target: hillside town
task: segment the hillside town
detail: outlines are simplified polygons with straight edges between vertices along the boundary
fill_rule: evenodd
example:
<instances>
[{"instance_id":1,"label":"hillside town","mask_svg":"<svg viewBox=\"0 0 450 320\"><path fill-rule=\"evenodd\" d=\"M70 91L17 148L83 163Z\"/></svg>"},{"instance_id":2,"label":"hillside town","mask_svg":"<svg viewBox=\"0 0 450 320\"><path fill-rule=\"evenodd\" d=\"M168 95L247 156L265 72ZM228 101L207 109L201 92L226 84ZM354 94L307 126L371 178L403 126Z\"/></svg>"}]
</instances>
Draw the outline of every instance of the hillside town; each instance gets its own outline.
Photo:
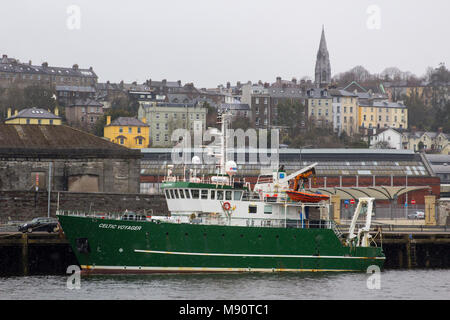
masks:
<instances>
[{"instance_id":1,"label":"hillside town","mask_svg":"<svg viewBox=\"0 0 450 320\"><path fill-rule=\"evenodd\" d=\"M405 149L436 154L450 154L449 133L449 103L450 73L444 64L426 71L428 75L420 78L394 68L388 68L378 75L372 75L361 66L333 77L324 29L322 29L314 69L314 80L306 76L287 80L277 76L273 81L251 81L221 84L214 88L198 88L192 83L184 83L180 80L175 81L147 79L144 83L101 82L93 67L83 68L75 64L71 67L52 66L45 62L39 65L21 62L3 53L0 63L0 118L6 124L64 124L96 135L130 148L148 148L169 147L175 144L170 138L176 127L193 130L194 126L204 130L213 125L217 112L229 111L234 115L234 128L280 129L280 145L293 148L309 145L317 147L345 147L391 149Z\"/></svg>"}]
</instances>

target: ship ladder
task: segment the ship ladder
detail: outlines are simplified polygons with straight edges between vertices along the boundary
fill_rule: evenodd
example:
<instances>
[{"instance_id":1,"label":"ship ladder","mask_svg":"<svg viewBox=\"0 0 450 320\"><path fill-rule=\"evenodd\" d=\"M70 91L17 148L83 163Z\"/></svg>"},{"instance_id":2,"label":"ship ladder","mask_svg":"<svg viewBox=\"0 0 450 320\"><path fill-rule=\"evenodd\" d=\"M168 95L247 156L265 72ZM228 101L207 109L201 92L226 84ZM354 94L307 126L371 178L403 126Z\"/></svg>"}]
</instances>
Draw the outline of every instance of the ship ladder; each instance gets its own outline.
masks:
<instances>
[{"instance_id":1,"label":"ship ladder","mask_svg":"<svg viewBox=\"0 0 450 320\"><path fill-rule=\"evenodd\" d=\"M343 235L343 233L335 222L333 220L332 225L332 229L338 238L339 240Z\"/></svg>"},{"instance_id":2,"label":"ship ladder","mask_svg":"<svg viewBox=\"0 0 450 320\"><path fill-rule=\"evenodd\" d=\"M410 246L410 251L411 265L412 267L416 267L417 265L416 248L416 242L413 240L412 239Z\"/></svg>"}]
</instances>

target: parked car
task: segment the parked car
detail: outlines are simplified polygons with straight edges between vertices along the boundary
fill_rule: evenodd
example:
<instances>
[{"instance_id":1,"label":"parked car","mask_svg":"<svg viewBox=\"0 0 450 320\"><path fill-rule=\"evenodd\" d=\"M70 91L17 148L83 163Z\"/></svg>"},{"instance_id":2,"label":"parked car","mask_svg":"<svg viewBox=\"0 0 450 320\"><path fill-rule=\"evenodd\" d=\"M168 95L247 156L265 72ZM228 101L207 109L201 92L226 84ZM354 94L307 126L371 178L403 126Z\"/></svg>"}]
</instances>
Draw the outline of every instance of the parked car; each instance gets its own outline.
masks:
<instances>
[{"instance_id":1,"label":"parked car","mask_svg":"<svg viewBox=\"0 0 450 320\"><path fill-rule=\"evenodd\" d=\"M408 219L425 219L425 213L422 211L416 211L416 212L409 214L408 215Z\"/></svg>"},{"instance_id":2,"label":"parked car","mask_svg":"<svg viewBox=\"0 0 450 320\"><path fill-rule=\"evenodd\" d=\"M30 233L34 231L39 231L56 232L58 229L58 220L54 218L40 217L31 220L21 225L19 225L18 230L20 232L26 233L26 232Z\"/></svg>"}]
</instances>

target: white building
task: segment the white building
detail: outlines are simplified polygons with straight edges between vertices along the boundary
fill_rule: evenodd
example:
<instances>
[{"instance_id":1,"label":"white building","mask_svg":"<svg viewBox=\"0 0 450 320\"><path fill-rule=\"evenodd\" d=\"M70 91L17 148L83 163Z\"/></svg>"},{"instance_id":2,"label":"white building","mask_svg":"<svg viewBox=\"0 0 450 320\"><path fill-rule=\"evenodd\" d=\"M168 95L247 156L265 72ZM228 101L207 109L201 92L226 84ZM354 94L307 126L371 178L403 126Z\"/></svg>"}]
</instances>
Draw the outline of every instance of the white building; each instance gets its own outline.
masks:
<instances>
[{"instance_id":1,"label":"white building","mask_svg":"<svg viewBox=\"0 0 450 320\"><path fill-rule=\"evenodd\" d=\"M387 149L393 149L402 150L402 134L391 128L387 129L381 129L375 134L370 137L370 148Z\"/></svg>"}]
</instances>

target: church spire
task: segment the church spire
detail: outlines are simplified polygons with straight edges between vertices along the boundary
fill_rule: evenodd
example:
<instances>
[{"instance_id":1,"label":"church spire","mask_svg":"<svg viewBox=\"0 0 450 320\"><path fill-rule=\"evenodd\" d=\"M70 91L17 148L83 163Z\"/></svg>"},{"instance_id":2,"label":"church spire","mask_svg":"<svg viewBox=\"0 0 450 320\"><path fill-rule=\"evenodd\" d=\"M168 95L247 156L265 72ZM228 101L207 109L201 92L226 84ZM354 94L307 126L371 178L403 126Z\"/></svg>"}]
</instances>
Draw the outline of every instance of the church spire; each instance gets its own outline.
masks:
<instances>
[{"instance_id":1,"label":"church spire","mask_svg":"<svg viewBox=\"0 0 450 320\"><path fill-rule=\"evenodd\" d=\"M319 49L317 53L317 57L315 69L315 84L319 87L323 87L328 85L331 81L331 70L329 58L329 54L327 48L325 36L324 26L322 24L322 32L319 47Z\"/></svg>"}]
</instances>

